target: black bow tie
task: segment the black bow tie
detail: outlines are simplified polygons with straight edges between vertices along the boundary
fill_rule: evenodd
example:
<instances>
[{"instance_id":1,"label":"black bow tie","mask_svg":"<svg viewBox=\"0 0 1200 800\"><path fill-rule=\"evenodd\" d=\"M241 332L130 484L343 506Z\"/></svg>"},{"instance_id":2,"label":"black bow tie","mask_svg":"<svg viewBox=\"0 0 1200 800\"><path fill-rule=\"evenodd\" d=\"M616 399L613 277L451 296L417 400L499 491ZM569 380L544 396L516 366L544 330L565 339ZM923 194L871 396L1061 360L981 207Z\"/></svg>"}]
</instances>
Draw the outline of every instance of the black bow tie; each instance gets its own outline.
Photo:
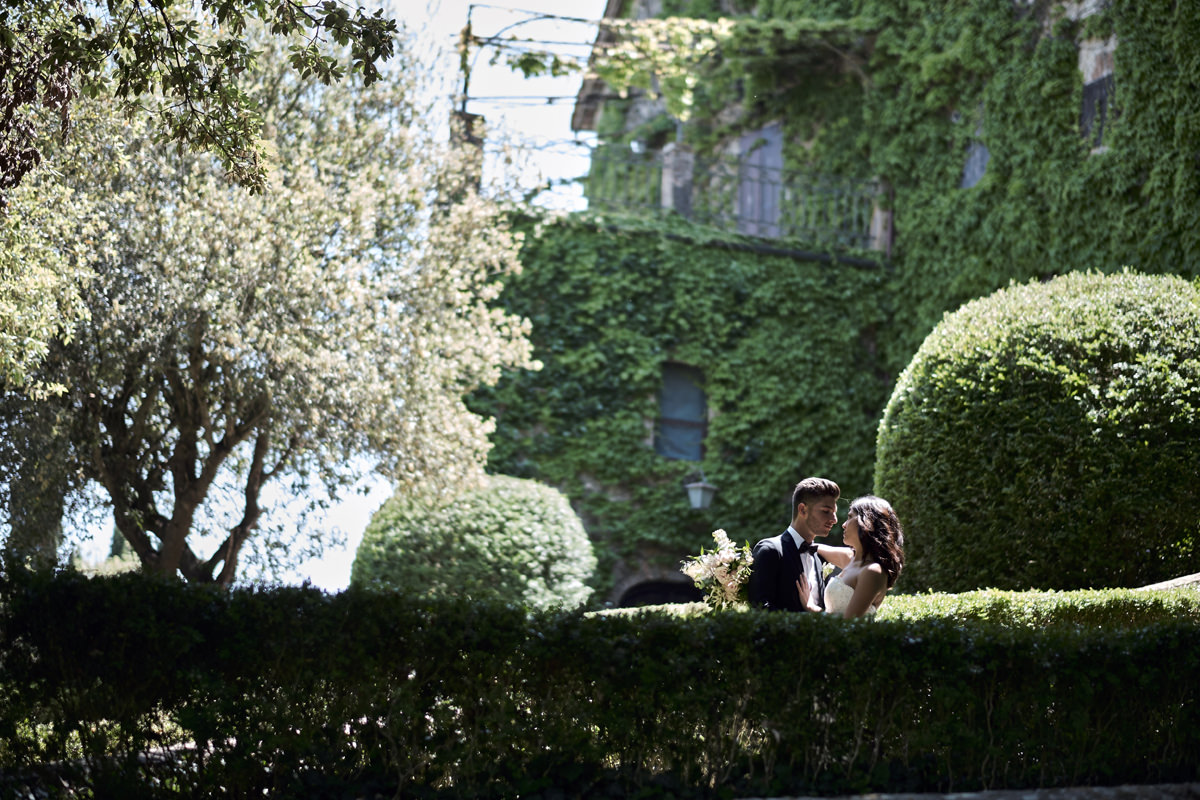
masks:
<instances>
[{"instance_id":1,"label":"black bow tie","mask_svg":"<svg viewBox=\"0 0 1200 800\"><path fill-rule=\"evenodd\" d=\"M801 554L806 553L817 553L817 545L802 540L799 545L798 549Z\"/></svg>"}]
</instances>

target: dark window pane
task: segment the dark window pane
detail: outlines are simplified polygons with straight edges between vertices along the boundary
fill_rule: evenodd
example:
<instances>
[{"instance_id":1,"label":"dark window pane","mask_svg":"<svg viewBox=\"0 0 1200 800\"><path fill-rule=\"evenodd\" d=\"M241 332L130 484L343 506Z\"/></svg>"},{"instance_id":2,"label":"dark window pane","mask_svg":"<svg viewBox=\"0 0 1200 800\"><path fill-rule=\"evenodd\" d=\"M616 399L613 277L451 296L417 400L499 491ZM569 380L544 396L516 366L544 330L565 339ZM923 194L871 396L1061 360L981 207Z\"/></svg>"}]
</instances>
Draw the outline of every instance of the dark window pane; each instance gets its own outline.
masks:
<instances>
[{"instance_id":1,"label":"dark window pane","mask_svg":"<svg viewBox=\"0 0 1200 800\"><path fill-rule=\"evenodd\" d=\"M655 438L655 449L659 454L671 459L698 461L702 459L702 449L704 434L703 428L679 423L668 420L661 420Z\"/></svg>"},{"instance_id":2,"label":"dark window pane","mask_svg":"<svg viewBox=\"0 0 1200 800\"><path fill-rule=\"evenodd\" d=\"M703 377L699 370L685 365L668 363L664 365L663 385L660 397L660 418L656 429L655 448L658 453L668 458L684 460L700 460L707 422L707 405L702 385Z\"/></svg>"},{"instance_id":3,"label":"dark window pane","mask_svg":"<svg viewBox=\"0 0 1200 800\"><path fill-rule=\"evenodd\" d=\"M960 184L960 188L970 188L977 184L985 174L987 165L990 159L990 153L987 147L980 142L974 140L969 146L966 162Z\"/></svg>"},{"instance_id":4,"label":"dark window pane","mask_svg":"<svg viewBox=\"0 0 1200 800\"><path fill-rule=\"evenodd\" d=\"M1102 141L1104 125L1107 117L1114 86L1114 76L1109 74L1084 86L1081 117L1081 131L1084 138L1090 140L1092 147L1098 147Z\"/></svg>"}]
</instances>

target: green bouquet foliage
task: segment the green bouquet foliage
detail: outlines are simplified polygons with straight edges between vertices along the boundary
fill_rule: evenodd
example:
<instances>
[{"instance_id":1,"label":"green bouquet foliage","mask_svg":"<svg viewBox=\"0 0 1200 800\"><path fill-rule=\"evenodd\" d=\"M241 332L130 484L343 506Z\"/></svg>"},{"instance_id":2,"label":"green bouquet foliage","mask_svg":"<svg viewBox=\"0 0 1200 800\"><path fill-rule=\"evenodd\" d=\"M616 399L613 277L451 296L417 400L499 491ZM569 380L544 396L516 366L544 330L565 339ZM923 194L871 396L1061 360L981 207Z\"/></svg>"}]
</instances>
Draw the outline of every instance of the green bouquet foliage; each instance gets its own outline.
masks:
<instances>
[{"instance_id":1,"label":"green bouquet foliage","mask_svg":"<svg viewBox=\"0 0 1200 800\"><path fill-rule=\"evenodd\" d=\"M876 491L894 504L906 528L908 559L904 588L962 591L983 587L1065 589L1137 586L1200 570L1200 480L1200 299L1197 287L1176 276L1076 274L1041 283L1012 286L950 313L926 340L899 380L881 422L877 439Z\"/></svg>"},{"instance_id":2,"label":"green bouquet foliage","mask_svg":"<svg viewBox=\"0 0 1200 800\"><path fill-rule=\"evenodd\" d=\"M530 480L487 475L482 486L469 488L453 495L426 496L398 494L386 502L369 523L352 568L351 585L359 587L392 588L429 597L496 601L539 609L574 608L585 604L592 591L588 584L597 565L592 547L580 520L564 496L552 488Z\"/></svg>"}]
</instances>

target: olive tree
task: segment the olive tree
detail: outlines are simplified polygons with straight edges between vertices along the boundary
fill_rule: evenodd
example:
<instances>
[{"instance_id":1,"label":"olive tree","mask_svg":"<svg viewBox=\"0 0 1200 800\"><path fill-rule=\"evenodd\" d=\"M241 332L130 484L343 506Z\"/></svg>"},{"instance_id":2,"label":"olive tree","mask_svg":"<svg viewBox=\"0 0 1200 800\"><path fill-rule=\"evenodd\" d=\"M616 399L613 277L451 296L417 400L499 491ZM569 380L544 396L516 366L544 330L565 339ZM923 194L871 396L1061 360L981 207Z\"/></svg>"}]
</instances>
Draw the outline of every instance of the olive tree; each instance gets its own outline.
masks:
<instances>
[{"instance_id":1,"label":"olive tree","mask_svg":"<svg viewBox=\"0 0 1200 800\"><path fill-rule=\"evenodd\" d=\"M40 138L54 128L66 139L71 127L73 109L83 97L112 98L129 111L151 106L158 131L169 140L218 153L231 175L255 189L266 188L266 172L254 96L239 82L239 75L251 67L258 53L248 32L257 22L267 27L272 35L292 44L287 60L300 75L314 75L327 83L343 78L349 70L360 73L368 85L380 77L380 63L393 56L398 26L380 10L369 13L336 0L307 3L296 0L205 0L199 4L182 0L106 0L9 0L0 15L0 200L42 160Z\"/></svg>"},{"instance_id":2,"label":"olive tree","mask_svg":"<svg viewBox=\"0 0 1200 800\"><path fill-rule=\"evenodd\" d=\"M87 98L99 98L132 114L148 114L158 135L184 146L217 153L229 175L255 192L266 188L269 163L257 101L238 78L252 67L260 49L248 32L257 23L265 24L277 41L291 44L288 60L295 72L332 83L356 72L369 84L380 76L380 65L393 55L398 32L395 20L332 0L318 3L223 0L201 2L120 0L9 0L0 9L0 379L10 384L24 385L54 338L69 337L82 313L74 261L63 257L73 238L58 235L68 220L80 224L92 217L86 196L74 196L69 185L38 182L43 192L58 192L59 197L31 197L13 191L43 161L43 153L86 128ZM36 392L56 391L60 382L30 386Z\"/></svg>"},{"instance_id":3,"label":"olive tree","mask_svg":"<svg viewBox=\"0 0 1200 800\"><path fill-rule=\"evenodd\" d=\"M53 149L53 168L33 172L20 191L69 186L95 209L79 231L98 224L103 231L82 241L89 277L81 295L88 314L70 341L54 343L33 379L61 381L65 393L37 401L22 387L9 387L3 402L5 436L20 435L14 420L40 420L68 443L62 465L77 498L88 502L87 486L99 486L121 533L146 569L228 586L236 577L239 553L264 520L263 487L287 478L290 493L304 495L317 485L334 494L372 467L402 486L419 481L471 482L485 460L491 423L466 411L463 392L497 378L501 367L528 364L525 323L490 307L505 274L517 268L517 242L496 206L473 191L455 150L437 143L405 77L420 72L411 62L368 87L352 80L330 86L290 70L279 46L244 82L244 90L260 110L276 161L267 190L254 196L229 183L218 158L160 144L150 121L95 104L81 120L92 126ZM3 468L10 481L35 454L11 441ZM276 529L262 533L267 549L287 538Z\"/></svg>"}]
</instances>

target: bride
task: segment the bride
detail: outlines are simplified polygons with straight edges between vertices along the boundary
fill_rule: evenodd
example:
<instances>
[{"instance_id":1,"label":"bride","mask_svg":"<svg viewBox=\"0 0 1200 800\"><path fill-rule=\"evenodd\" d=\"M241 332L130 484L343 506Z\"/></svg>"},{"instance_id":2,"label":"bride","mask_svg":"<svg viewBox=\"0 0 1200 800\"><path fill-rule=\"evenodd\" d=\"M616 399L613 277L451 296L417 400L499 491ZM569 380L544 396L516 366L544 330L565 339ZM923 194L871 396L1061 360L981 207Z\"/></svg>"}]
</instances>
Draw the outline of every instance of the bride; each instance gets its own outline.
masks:
<instances>
[{"instance_id":1,"label":"bride","mask_svg":"<svg viewBox=\"0 0 1200 800\"><path fill-rule=\"evenodd\" d=\"M895 511L887 501L875 496L863 496L851 502L846 521L843 525L843 547L818 544L818 554L823 560L840 568L841 572L830 579L825 588L825 611L849 618L874 614L899 575L903 565L903 533ZM801 598L809 596L802 585ZM817 612L821 608L809 608Z\"/></svg>"}]
</instances>

